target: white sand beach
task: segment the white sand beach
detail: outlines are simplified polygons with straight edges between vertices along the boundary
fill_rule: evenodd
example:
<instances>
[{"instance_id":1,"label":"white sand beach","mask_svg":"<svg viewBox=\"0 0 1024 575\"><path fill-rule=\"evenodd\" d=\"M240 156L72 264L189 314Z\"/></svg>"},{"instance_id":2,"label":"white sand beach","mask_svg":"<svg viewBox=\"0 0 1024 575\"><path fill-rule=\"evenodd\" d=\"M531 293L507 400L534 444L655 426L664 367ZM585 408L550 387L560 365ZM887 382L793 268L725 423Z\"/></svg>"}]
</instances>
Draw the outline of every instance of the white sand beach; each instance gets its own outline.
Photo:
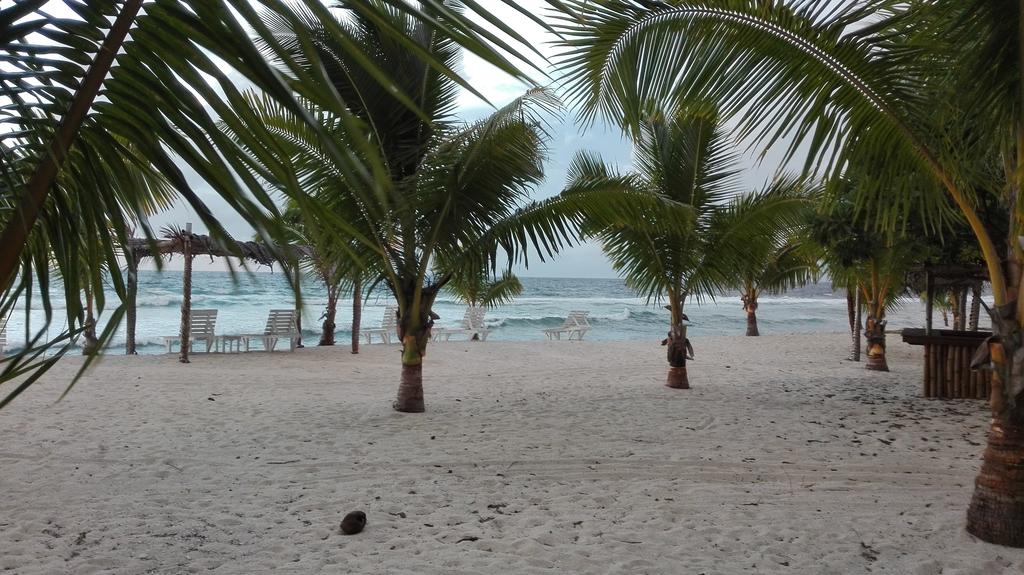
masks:
<instances>
[{"instance_id":1,"label":"white sand beach","mask_svg":"<svg viewBox=\"0 0 1024 575\"><path fill-rule=\"evenodd\" d=\"M305 348L293 353L196 356L191 366L178 365L175 356L108 357L62 402L54 403L81 358L69 359L0 415L0 571L19 574L98 573L380 573L397 574L600 573L661 574L810 573L991 574L1024 572L1024 551L984 544L963 531L964 518L987 429L987 408L982 402L926 400L920 397L920 351L890 338L890 374L873 373L845 360L848 337L841 334L699 339L690 372L691 391L666 389L664 350L654 342L463 342L431 345L424 370L428 414L397 414L390 409L400 373L397 346L367 346L355 357L345 348ZM346 512L361 509L369 516L364 533L342 536L337 526Z\"/></svg>"}]
</instances>

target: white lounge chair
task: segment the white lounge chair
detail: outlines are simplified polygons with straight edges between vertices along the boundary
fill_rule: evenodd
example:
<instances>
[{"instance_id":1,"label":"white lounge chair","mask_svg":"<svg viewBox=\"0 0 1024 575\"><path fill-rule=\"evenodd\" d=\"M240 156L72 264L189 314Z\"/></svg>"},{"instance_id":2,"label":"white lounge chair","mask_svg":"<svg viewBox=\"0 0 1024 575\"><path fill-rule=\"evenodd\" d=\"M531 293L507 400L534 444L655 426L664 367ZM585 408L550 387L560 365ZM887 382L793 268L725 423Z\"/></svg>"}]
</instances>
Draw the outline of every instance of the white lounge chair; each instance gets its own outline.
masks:
<instances>
[{"instance_id":1,"label":"white lounge chair","mask_svg":"<svg viewBox=\"0 0 1024 575\"><path fill-rule=\"evenodd\" d=\"M264 332L260 334L244 334L239 336L247 352L251 350L251 344L254 339L262 342L265 351L274 351L280 338L288 339L289 351L294 351L296 344L296 339L299 335L297 328L296 310L292 309L270 310Z\"/></svg>"},{"instance_id":2,"label":"white lounge chair","mask_svg":"<svg viewBox=\"0 0 1024 575\"><path fill-rule=\"evenodd\" d=\"M0 354L3 354L7 343L7 338L6 325L0 327Z\"/></svg>"},{"instance_id":3,"label":"white lounge chair","mask_svg":"<svg viewBox=\"0 0 1024 575\"><path fill-rule=\"evenodd\" d=\"M560 340L563 333L568 333L568 340L582 340L585 334L591 327L587 319L589 312L587 311L575 310L570 312L562 326L543 330L549 340L556 339Z\"/></svg>"},{"instance_id":4,"label":"white lounge chair","mask_svg":"<svg viewBox=\"0 0 1024 575\"><path fill-rule=\"evenodd\" d=\"M205 350L208 354L213 347L216 340L214 333L217 314L217 310L213 309L194 309L190 311L190 352L196 342L201 341L205 342ZM164 336L164 341L166 348L166 353L172 353L172 346L176 343L181 344L180 335Z\"/></svg>"},{"instance_id":5,"label":"white lounge chair","mask_svg":"<svg viewBox=\"0 0 1024 575\"><path fill-rule=\"evenodd\" d=\"M490 330L485 327L484 318L487 309L480 307L468 307L463 318L456 327L450 328L437 328L432 331L432 341L439 341L443 337L445 341L449 341L452 335L465 335L470 339L477 335L481 341L485 341L488 335Z\"/></svg>"},{"instance_id":6,"label":"white lounge chair","mask_svg":"<svg viewBox=\"0 0 1024 575\"><path fill-rule=\"evenodd\" d=\"M365 339L367 344L372 344L373 336L378 335L383 343L390 344L392 335L397 335L398 320L397 311L397 306L393 305L386 305L380 328L361 329L361 334Z\"/></svg>"}]
</instances>

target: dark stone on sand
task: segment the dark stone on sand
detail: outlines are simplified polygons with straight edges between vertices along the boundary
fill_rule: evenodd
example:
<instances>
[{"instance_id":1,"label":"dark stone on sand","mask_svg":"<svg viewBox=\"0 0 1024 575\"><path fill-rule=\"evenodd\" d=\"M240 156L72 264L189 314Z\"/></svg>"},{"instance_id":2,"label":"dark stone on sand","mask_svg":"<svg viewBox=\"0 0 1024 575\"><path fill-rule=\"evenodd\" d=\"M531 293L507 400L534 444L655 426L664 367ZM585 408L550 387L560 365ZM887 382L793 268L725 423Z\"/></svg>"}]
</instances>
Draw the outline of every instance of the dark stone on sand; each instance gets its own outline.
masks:
<instances>
[{"instance_id":1,"label":"dark stone on sand","mask_svg":"<svg viewBox=\"0 0 1024 575\"><path fill-rule=\"evenodd\" d=\"M347 514L343 519L340 525L340 530L346 535L351 535L356 534L362 531L366 524L366 514L361 511L354 511Z\"/></svg>"}]
</instances>

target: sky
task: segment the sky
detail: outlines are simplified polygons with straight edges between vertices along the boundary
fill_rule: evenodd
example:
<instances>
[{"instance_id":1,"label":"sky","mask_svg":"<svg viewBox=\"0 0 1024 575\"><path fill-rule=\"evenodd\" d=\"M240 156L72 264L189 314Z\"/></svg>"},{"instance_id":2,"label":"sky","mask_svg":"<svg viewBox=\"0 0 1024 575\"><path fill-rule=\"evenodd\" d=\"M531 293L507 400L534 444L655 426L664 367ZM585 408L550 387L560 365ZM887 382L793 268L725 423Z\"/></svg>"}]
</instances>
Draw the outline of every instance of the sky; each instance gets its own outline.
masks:
<instances>
[{"instance_id":1,"label":"sky","mask_svg":"<svg viewBox=\"0 0 1024 575\"><path fill-rule=\"evenodd\" d=\"M534 190L533 199L541 199L557 194L565 181L567 167L576 151L585 150L598 153L607 162L626 172L631 165L632 146L617 130L600 123L583 129L576 123L574 110L566 110L551 124L549 145L550 155L545 165L546 180ZM501 106L521 95L529 87L471 54L463 57L462 72L467 81L487 99L489 103L464 90L459 98L459 115L470 121L488 114L496 106ZM524 277L616 278L615 272L596 244L586 243L563 251L551 261L540 262L531 256L529 269L519 268L514 271ZM542 69L551 70L545 59L554 56L553 37L540 26L498 0L484 0L480 3L491 8L494 15L509 24L533 45L544 57L532 53L532 62ZM223 201L194 173L190 179L199 195L230 233L240 240L252 237L253 229ZM762 186L774 173L777 162L771 160L780 154L770 154L764 164L755 162L751 153L746 153L743 160L744 181L749 189ZM153 217L151 222L155 230L167 225L181 226L192 221L197 232L204 231L193 211L187 206L180 203L168 211ZM544 0L519 0L519 4L534 14L544 15L546 11ZM226 269L226 262L196 258L196 269ZM535 71L533 76L540 85L551 85L553 79ZM167 269L180 269L181 262L180 258L167 262ZM62 2L52 2L53 12L67 12Z\"/></svg>"}]
</instances>

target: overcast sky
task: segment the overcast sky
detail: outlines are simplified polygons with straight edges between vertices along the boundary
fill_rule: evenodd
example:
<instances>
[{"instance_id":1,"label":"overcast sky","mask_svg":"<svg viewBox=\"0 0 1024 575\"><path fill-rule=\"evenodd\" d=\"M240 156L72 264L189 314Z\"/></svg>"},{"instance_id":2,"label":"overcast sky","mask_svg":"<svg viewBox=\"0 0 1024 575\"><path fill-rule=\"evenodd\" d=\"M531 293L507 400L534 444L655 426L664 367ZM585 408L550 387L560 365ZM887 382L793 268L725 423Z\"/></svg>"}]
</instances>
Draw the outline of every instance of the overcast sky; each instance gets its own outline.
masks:
<instances>
[{"instance_id":1,"label":"overcast sky","mask_svg":"<svg viewBox=\"0 0 1024 575\"><path fill-rule=\"evenodd\" d=\"M632 147L617 131L601 124L582 131L573 120L574 111L568 109L551 128L550 159L545 165L546 180L535 190L534 199L541 199L558 193L564 183L567 165L577 150L597 151L608 163L616 164L623 170L629 169ZM521 276L615 278L615 273L597 245L586 244L565 251L552 261L541 263L532 258L529 269L516 269ZM501 106L521 95L528 87L472 55L466 55L463 62L463 72L468 82L495 106ZM496 0L485 0L482 4L491 6L495 15L511 25L526 38L547 58L553 55L550 35L528 18ZM201 197L221 220L229 232L241 239L249 239L253 229L196 176L192 180ZM202 231L195 215L188 206L180 205L153 218L152 223L156 229L169 224L180 226L189 221L194 222L197 231ZM494 109L470 92L464 90L460 98L460 113L466 119L479 118ZM744 164L746 171L745 180L751 189L764 184L776 167L769 162L757 166L748 154ZM519 0L519 4L536 14L545 14L544 0ZM225 269L224 263L197 258L196 263L198 269ZM533 61L543 69L549 69L540 56L532 55ZM52 2L54 12L67 12L62 2ZM179 258L168 263L169 269L180 269L181 262ZM534 75L539 83L547 83L542 73Z\"/></svg>"}]
</instances>

